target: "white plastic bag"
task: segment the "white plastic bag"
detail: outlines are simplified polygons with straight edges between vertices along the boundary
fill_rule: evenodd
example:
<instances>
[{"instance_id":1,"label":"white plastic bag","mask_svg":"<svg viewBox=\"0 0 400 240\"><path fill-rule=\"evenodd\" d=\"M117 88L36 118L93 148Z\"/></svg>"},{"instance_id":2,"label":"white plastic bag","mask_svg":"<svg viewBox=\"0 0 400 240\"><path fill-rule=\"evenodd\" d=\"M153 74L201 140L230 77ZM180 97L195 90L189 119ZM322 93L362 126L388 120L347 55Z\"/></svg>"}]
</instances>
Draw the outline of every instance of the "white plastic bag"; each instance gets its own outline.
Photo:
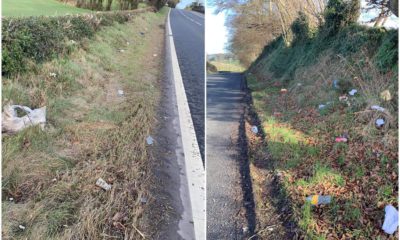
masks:
<instances>
[{"instance_id":1,"label":"white plastic bag","mask_svg":"<svg viewBox=\"0 0 400 240\"><path fill-rule=\"evenodd\" d=\"M30 126L36 125L40 125L43 131L46 121L46 106L33 110L28 107L24 106L16 105L6 105L2 114L2 132L16 133L21 130ZM18 117L16 109L20 109L27 114L21 117Z\"/></svg>"},{"instance_id":2,"label":"white plastic bag","mask_svg":"<svg viewBox=\"0 0 400 240\"><path fill-rule=\"evenodd\" d=\"M396 208L395 208L391 205L387 205L385 208L385 217L384 222L382 228L387 234L393 234L397 229L399 222L398 221L399 214Z\"/></svg>"}]
</instances>

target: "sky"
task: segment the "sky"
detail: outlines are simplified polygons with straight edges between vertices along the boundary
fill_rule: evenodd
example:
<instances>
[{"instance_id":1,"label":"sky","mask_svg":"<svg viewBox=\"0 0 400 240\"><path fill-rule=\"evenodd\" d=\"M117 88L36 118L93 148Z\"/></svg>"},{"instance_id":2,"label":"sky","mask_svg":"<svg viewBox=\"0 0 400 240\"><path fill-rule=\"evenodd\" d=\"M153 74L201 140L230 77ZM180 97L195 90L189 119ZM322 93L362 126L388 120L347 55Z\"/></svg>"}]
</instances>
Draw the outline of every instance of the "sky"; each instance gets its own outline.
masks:
<instances>
[{"instance_id":1,"label":"sky","mask_svg":"<svg viewBox=\"0 0 400 240\"><path fill-rule=\"evenodd\" d=\"M180 1L177 6L177 8L182 9L186 8L185 7L193 2L197 1L195 0L180 0ZM196 0L200 3L204 6L204 0Z\"/></svg>"},{"instance_id":2,"label":"sky","mask_svg":"<svg viewBox=\"0 0 400 240\"><path fill-rule=\"evenodd\" d=\"M205 38L206 44L206 53L209 54L224 53L229 52L225 49L227 44L228 38L228 31L225 25L226 16L223 12L218 14L219 15L214 14L214 8L206 6L206 11L205 15L206 19L206 34ZM387 20L384 27L398 28L398 23L399 19L396 16L392 15L392 17ZM369 19L377 15L376 11L371 11L367 13L363 13L360 17L359 22L364 22ZM362 6L365 6L365 1L362 1ZM366 25L372 25L371 23Z\"/></svg>"}]
</instances>

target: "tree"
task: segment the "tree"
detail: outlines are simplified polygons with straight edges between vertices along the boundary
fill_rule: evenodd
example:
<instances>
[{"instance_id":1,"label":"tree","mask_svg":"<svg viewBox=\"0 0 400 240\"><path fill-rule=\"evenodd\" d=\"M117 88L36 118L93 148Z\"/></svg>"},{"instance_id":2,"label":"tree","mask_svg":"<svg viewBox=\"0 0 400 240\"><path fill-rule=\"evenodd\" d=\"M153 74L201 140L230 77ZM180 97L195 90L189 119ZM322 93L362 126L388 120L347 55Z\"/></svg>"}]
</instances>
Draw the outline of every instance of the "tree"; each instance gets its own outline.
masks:
<instances>
[{"instance_id":1,"label":"tree","mask_svg":"<svg viewBox=\"0 0 400 240\"><path fill-rule=\"evenodd\" d=\"M369 22L375 22L374 26L382 26L390 15L394 13L397 17L398 15L398 0L366 0L367 3L365 8L363 10L366 12L377 9L379 12L378 16L370 20Z\"/></svg>"}]
</instances>

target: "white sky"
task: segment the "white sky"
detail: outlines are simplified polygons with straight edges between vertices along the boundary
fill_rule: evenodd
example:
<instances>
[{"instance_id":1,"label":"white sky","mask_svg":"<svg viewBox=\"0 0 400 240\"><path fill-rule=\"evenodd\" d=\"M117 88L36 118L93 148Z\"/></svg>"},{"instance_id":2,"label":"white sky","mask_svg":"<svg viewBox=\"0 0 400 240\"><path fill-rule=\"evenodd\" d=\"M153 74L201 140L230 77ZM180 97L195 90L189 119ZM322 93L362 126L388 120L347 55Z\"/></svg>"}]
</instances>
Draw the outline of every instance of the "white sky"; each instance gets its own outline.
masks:
<instances>
[{"instance_id":1,"label":"white sky","mask_svg":"<svg viewBox=\"0 0 400 240\"><path fill-rule=\"evenodd\" d=\"M225 25L225 15L223 12L216 15L214 13L214 9L206 5L206 11L205 15L206 19L206 34L205 38L206 44L206 54L226 53L228 51L225 49L228 39L228 31ZM398 28L399 24L399 18L393 15L385 22L385 27L394 28ZM377 15L376 11L371 11L367 13L362 13L359 20L360 22L364 22L369 19ZM362 6L365 6L365 1L362 1Z\"/></svg>"}]
</instances>

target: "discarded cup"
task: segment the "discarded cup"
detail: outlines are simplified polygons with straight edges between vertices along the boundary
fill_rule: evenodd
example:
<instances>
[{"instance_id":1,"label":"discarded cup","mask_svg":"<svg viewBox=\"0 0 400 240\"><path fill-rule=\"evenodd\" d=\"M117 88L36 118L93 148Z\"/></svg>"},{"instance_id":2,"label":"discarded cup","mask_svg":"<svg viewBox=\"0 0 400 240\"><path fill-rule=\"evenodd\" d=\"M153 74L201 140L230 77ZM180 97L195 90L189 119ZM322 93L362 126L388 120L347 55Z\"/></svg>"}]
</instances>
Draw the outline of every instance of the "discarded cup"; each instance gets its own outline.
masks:
<instances>
[{"instance_id":1,"label":"discarded cup","mask_svg":"<svg viewBox=\"0 0 400 240\"><path fill-rule=\"evenodd\" d=\"M258 133L258 129L257 126L253 126L252 125L251 130L254 134L257 134Z\"/></svg>"},{"instance_id":2,"label":"discarded cup","mask_svg":"<svg viewBox=\"0 0 400 240\"><path fill-rule=\"evenodd\" d=\"M385 208L385 217L384 222L382 226L382 230L383 230L388 234L393 234L397 229L399 222L398 223L399 214L396 208L395 208L391 205L387 205Z\"/></svg>"},{"instance_id":3,"label":"discarded cup","mask_svg":"<svg viewBox=\"0 0 400 240\"><path fill-rule=\"evenodd\" d=\"M352 89L349 93L349 95L354 96L357 92L357 90L356 89Z\"/></svg>"},{"instance_id":4,"label":"discarded cup","mask_svg":"<svg viewBox=\"0 0 400 240\"><path fill-rule=\"evenodd\" d=\"M316 195L311 195L306 198L307 201L311 203L311 204L317 206L315 205L328 204L331 202L331 196L327 195L328 196Z\"/></svg>"},{"instance_id":5,"label":"discarded cup","mask_svg":"<svg viewBox=\"0 0 400 240\"><path fill-rule=\"evenodd\" d=\"M380 118L375 121L377 122L375 122L377 127L381 127L385 124L385 120Z\"/></svg>"},{"instance_id":6,"label":"discarded cup","mask_svg":"<svg viewBox=\"0 0 400 240\"><path fill-rule=\"evenodd\" d=\"M383 112L385 109L384 108L377 105L374 105L370 107L372 108L370 109L379 111Z\"/></svg>"},{"instance_id":7,"label":"discarded cup","mask_svg":"<svg viewBox=\"0 0 400 240\"><path fill-rule=\"evenodd\" d=\"M96 181L96 185L102 188L107 191L111 189L111 185L106 182L106 181L101 178L100 178Z\"/></svg>"},{"instance_id":8,"label":"discarded cup","mask_svg":"<svg viewBox=\"0 0 400 240\"><path fill-rule=\"evenodd\" d=\"M154 141L154 139L150 136L149 135L146 139L146 141L148 145L152 145Z\"/></svg>"}]
</instances>

